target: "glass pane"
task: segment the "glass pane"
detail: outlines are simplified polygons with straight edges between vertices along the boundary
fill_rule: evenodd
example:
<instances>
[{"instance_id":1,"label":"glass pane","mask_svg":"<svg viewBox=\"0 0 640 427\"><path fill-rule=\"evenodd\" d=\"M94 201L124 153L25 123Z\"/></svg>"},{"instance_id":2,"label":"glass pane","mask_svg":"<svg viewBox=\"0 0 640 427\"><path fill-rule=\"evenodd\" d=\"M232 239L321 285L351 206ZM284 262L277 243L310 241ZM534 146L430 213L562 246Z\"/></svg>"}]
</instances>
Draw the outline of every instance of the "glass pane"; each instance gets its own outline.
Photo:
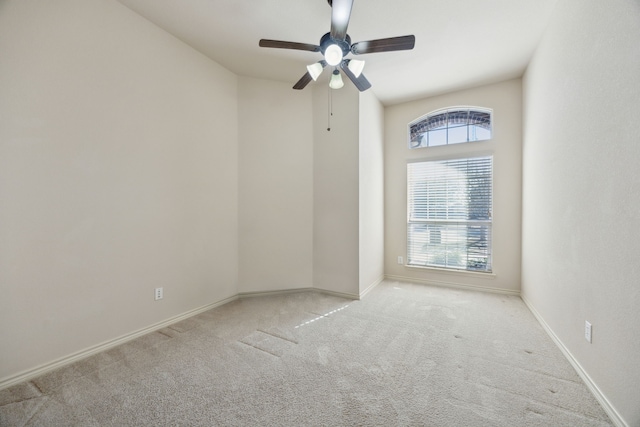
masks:
<instances>
[{"instance_id":1,"label":"glass pane","mask_svg":"<svg viewBox=\"0 0 640 427\"><path fill-rule=\"evenodd\" d=\"M438 146L447 144L447 129L439 129L441 130L436 130L428 132L429 136L429 147Z\"/></svg>"},{"instance_id":2,"label":"glass pane","mask_svg":"<svg viewBox=\"0 0 640 427\"><path fill-rule=\"evenodd\" d=\"M409 149L421 148L421 141L416 136L416 139L413 139L409 141Z\"/></svg>"},{"instance_id":3,"label":"glass pane","mask_svg":"<svg viewBox=\"0 0 640 427\"><path fill-rule=\"evenodd\" d=\"M440 128L446 128L448 120L447 121L448 113L446 112L438 114L428 117L426 122L426 126L428 130L432 130Z\"/></svg>"},{"instance_id":4,"label":"glass pane","mask_svg":"<svg viewBox=\"0 0 640 427\"><path fill-rule=\"evenodd\" d=\"M481 271L491 271L490 254L490 247L491 225L485 225L449 224L445 225L427 224L409 224L408 243L408 265L413 265Z\"/></svg>"},{"instance_id":5,"label":"glass pane","mask_svg":"<svg viewBox=\"0 0 640 427\"><path fill-rule=\"evenodd\" d=\"M469 125L469 141L473 141L486 140L491 138L491 130L479 126L473 125Z\"/></svg>"},{"instance_id":6,"label":"glass pane","mask_svg":"<svg viewBox=\"0 0 640 427\"><path fill-rule=\"evenodd\" d=\"M420 147L420 142L423 135L423 131L419 125L420 124L410 125L409 134L410 138L409 139L409 148L411 149Z\"/></svg>"},{"instance_id":7,"label":"glass pane","mask_svg":"<svg viewBox=\"0 0 640 427\"><path fill-rule=\"evenodd\" d=\"M454 111L449 111L448 116L448 126L453 127L463 125L467 126L468 122L469 110L452 110Z\"/></svg>"},{"instance_id":8,"label":"glass pane","mask_svg":"<svg viewBox=\"0 0 640 427\"><path fill-rule=\"evenodd\" d=\"M467 126L462 126L460 127L454 127L449 129L448 143L453 144L467 142Z\"/></svg>"},{"instance_id":9,"label":"glass pane","mask_svg":"<svg viewBox=\"0 0 640 427\"><path fill-rule=\"evenodd\" d=\"M489 111L473 110L469 114L469 123L472 124L482 125L486 128L489 128L491 121L491 115Z\"/></svg>"}]
</instances>

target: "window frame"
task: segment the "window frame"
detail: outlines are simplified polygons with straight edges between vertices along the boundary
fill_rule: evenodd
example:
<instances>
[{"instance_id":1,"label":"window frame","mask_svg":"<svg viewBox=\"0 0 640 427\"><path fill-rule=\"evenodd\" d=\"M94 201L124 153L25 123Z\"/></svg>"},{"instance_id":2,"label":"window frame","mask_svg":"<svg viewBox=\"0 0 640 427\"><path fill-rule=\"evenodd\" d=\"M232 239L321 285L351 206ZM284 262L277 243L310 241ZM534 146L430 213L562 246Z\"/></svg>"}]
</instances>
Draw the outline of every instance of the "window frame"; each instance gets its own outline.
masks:
<instances>
[{"instance_id":1,"label":"window frame","mask_svg":"<svg viewBox=\"0 0 640 427\"><path fill-rule=\"evenodd\" d=\"M494 245L493 238L494 223L493 219L494 201L495 157L493 152L466 152L447 157L414 159L407 162L406 177L407 192L406 207L406 266L413 268L435 269L447 272L469 273L473 274L490 275L494 275L493 254ZM412 219L411 205L412 201L410 178L410 165L420 163L440 163L461 161L479 159L490 158L490 203L488 219L468 219L453 221L444 221L441 219ZM466 227L477 225L488 225L488 232L487 245L488 243L487 265L486 269L469 268L469 265L463 268L452 266L432 264L414 264L411 262L412 258L412 244L411 233L412 225L423 224L425 225L430 224L437 226L448 223L457 225L466 224ZM429 228L429 241L431 238L431 231ZM440 231L439 236L441 241L442 235ZM467 246L467 258L468 254L469 246Z\"/></svg>"},{"instance_id":2,"label":"window frame","mask_svg":"<svg viewBox=\"0 0 640 427\"><path fill-rule=\"evenodd\" d=\"M407 128L407 146L409 150L424 148L432 148L440 146L445 146L463 144L475 142L487 141L493 139L493 109L485 107L475 106L452 106L434 110L415 119L408 123ZM412 127L424 122L427 127L430 119L443 115L447 113L446 123L444 127L435 127L431 129L427 128L421 135L438 130L445 130L446 135L444 144L430 145L421 145L421 142L414 146L412 143ZM470 123L469 116L471 112L476 112L482 114L488 114L489 118L489 123L488 128L489 134L488 138L477 139L469 140L469 127L473 125L479 126L479 123ZM462 127L463 126L467 127L467 136L466 141L449 142L449 130ZM449 126L449 119L448 114L463 111L467 111L467 120L466 124L459 124L456 126Z\"/></svg>"}]
</instances>

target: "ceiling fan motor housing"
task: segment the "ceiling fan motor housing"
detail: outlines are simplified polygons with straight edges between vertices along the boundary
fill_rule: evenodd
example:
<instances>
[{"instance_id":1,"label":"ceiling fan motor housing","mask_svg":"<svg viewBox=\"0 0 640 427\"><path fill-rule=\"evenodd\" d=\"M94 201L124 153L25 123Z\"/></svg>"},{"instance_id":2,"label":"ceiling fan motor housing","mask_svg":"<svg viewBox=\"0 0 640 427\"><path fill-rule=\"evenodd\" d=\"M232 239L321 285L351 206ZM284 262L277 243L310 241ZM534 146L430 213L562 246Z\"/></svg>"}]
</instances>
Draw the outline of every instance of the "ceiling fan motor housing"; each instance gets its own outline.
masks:
<instances>
[{"instance_id":1,"label":"ceiling fan motor housing","mask_svg":"<svg viewBox=\"0 0 640 427\"><path fill-rule=\"evenodd\" d=\"M330 33L326 33L321 39L319 44L321 53L324 55L327 48L328 47L333 44L337 45L342 51L343 57L350 53L351 49L351 39L349 35L346 35L344 40L335 39L331 37Z\"/></svg>"}]
</instances>

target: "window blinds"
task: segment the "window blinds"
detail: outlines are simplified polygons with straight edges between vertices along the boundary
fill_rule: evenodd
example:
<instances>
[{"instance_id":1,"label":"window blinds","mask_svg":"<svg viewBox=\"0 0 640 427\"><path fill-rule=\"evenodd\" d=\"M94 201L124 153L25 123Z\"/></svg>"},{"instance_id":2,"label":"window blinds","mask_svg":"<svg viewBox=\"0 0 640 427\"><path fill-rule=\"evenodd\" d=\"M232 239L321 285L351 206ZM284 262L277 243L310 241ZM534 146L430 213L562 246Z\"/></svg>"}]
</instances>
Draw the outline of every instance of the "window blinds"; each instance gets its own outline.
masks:
<instances>
[{"instance_id":1,"label":"window blinds","mask_svg":"<svg viewBox=\"0 0 640 427\"><path fill-rule=\"evenodd\" d=\"M492 188L493 160L492 156L482 157L412 163L407 165L408 209L408 245L407 260L409 265L437 267L463 270L491 272L492 202Z\"/></svg>"}]
</instances>

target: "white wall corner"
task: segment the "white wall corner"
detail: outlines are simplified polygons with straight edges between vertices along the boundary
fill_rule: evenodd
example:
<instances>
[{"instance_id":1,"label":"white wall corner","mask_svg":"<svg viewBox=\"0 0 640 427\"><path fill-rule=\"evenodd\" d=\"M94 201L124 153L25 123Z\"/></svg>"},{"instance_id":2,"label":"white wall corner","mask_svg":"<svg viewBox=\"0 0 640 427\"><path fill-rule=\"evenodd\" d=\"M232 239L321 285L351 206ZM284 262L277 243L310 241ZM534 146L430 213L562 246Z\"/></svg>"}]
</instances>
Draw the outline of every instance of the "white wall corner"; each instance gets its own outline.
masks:
<instances>
[{"instance_id":1,"label":"white wall corner","mask_svg":"<svg viewBox=\"0 0 640 427\"><path fill-rule=\"evenodd\" d=\"M595 383L573 355L553 331L540 314L526 297L525 295L521 295L522 300L548 335L561 351L583 381L607 414L616 427L630 427Z\"/></svg>"},{"instance_id":2,"label":"white wall corner","mask_svg":"<svg viewBox=\"0 0 640 427\"><path fill-rule=\"evenodd\" d=\"M385 280L385 276L383 275L376 280L367 286L364 290L360 292L359 299L363 298L370 292L374 289L381 283Z\"/></svg>"}]
</instances>

